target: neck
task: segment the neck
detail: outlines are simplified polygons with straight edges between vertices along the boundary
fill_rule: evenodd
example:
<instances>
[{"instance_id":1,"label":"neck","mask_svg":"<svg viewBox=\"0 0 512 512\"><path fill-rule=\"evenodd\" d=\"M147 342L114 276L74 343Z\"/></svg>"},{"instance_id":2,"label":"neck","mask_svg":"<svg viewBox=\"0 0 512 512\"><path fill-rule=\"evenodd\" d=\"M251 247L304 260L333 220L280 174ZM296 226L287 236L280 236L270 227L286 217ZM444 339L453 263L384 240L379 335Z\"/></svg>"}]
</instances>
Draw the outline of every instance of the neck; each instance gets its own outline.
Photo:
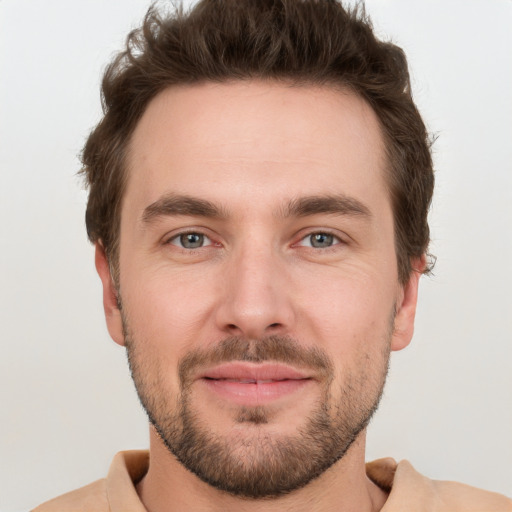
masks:
<instances>
[{"instance_id":1,"label":"neck","mask_svg":"<svg viewBox=\"0 0 512 512\"><path fill-rule=\"evenodd\" d=\"M304 487L279 498L272 499L252 500L233 496L218 490L203 482L181 465L167 449L152 427L150 433L150 465L147 473L137 486L137 491L142 502L149 512L183 512L200 510L207 512L256 512L263 511L270 512L288 510L296 512L325 512L337 510L348 512L377 512L384 506L387 495L367 478L365 471L365 432L361 433L342 459L316 479Z\"/></svg>"}]
</instances>

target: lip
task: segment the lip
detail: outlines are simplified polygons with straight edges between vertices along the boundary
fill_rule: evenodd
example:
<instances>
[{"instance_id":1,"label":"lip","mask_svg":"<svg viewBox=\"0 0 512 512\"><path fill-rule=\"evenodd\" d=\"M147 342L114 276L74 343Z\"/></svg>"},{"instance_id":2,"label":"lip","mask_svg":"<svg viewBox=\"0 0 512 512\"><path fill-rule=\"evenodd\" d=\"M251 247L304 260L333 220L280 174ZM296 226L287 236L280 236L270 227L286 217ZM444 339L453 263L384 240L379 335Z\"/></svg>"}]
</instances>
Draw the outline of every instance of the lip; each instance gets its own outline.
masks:
<instances>
[{"instance_id":1,"label":"lip","mask_svg":"<svg viewBox=\"0 0 512 512\"><path fill-rule=\"evenodd\" d=\"M240 362L233 362L220 365L206 370L198 376L198 380L211 392L223 399L239 405L250 406L262 405L276 400L285 398L297 392L312 382L312 376L287 365L276 363L259 364Z\"/></svg>"},{"instance_id":2,"label":"lip","mask_svg":"<svg viewBox=\"0 0 512 512\"><path fill-rule=\"evenodd\" d=\"M263 381L270 380L274 381L291 380L297 380L311 378L308 374L300 371L290 366L279 363L264 363L230 362L206 370L200 374L199 378L205 378L218 380L225 379L250 380Z\"/></svg>"}]
</instances>

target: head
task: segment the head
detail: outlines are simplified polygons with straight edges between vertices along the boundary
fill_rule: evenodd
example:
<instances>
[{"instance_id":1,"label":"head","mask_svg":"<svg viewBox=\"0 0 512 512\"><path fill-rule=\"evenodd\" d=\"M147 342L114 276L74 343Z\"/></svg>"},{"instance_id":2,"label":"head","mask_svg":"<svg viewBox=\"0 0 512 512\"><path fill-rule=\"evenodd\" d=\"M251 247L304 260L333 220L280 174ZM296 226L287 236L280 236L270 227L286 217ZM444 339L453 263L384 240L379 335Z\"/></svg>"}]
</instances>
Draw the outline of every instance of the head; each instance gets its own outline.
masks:
<instances>
[{"instance_id":1,"label":"head","mask_svg":"<svg viewBox=\"0 0 512 512\"><path fill-rule=\"evenodd\" d=\"M330 1L200 2L190 14L179 12L165 18L150 9L142 29L130 34L127 50L107 69L103 84L105 116L88 140L82 157L91 192L86 216L89 236L97 245L97 267L104 286L104 301L109 331L116 342L125 345L139 396L162 443L188 469L218 489L252 498L275 497L305 485L342 459L361 436L378 403L384 385L390 351L405 347L411 340L419 275L425 268L428 228L426 217L434 182L426 130L411 99L405 58L397 47L376 41L365 17Z\"/></svg>"},{"instance_id":2,"label":"head","mask_svg":"<svg viewBox=\"0 0 512 512\"><path fill-rule=\"evenodd\" d=\"M428 133L412 98L406 58L402 50L393 44L377 40L362 8L346 9L337 1L266 0L261 2L225 0L199 2L189 14L178 9L167 17L150 7L141 28L129 33L126 47L107 68L102 83L103 118L90 135L83 151L83 172L90 190L86 218L88 236L92 243L100 241L106 253L116 281L119 273L119 237L121 204L128 176L126 161L132 134L138 122L152 99L168 87L206 82L220 83L235 80L245 81L257 78L298 84L325 85L352 91L366 101L377 115L386 145L386 181L393 207L396 251L400 282L405 283L413 269L411 262L425 254L429 243L428 211L432 197L434 181Z\"/></svg>"}]
</instances>

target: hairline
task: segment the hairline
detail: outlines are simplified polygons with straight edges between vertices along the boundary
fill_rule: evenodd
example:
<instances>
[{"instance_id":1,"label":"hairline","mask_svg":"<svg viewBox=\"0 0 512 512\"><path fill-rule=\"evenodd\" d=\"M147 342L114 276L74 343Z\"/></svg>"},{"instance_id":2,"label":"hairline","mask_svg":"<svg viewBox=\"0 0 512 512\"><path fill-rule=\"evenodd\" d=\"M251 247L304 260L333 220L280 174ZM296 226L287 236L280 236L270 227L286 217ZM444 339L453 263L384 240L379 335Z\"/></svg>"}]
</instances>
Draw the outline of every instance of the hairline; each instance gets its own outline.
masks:
<instances>
[{"instance_id":1,"label":"hairline","mask_svg":"<svg viewBox=\"0 0 512 512\"><path fill-rule=\"evenodd\" d=\"M185 89L197 87L206 84L214 84L223 85L250 82L258 82L283 85L290 87L312 87L331 90L343 95L353 95L360 99L372 110L378 122L382 145L382 174L384 186L387 192L393 217L393 235L399 282L404 285L414 270L411 265L410 260L413 255L408 254L409 261L407 279L401 276L400 263L400 256L397 220L393 179L396 173L397 159L393 154L395 145L384 124L379 114L368 98L342 77L338 80L328 79L320 81L306 76L299 77L277 76L249 76L243 77L228 77L214 80L206 78L191 82L177 82L173 84L165 85L149 98L130 127L122 144L122 155L119 162L120 180L120 186L118 192L118 202L115 209L114 227L111 231L111 248L106 255L114 285L119 289L121 220L126 190L130 174L130 159L133 149L132 140L137 127L149 106L155 99L166 91L174 89ZM103 242L98 238L99 243Z\"/></svg>"}]
</instances>

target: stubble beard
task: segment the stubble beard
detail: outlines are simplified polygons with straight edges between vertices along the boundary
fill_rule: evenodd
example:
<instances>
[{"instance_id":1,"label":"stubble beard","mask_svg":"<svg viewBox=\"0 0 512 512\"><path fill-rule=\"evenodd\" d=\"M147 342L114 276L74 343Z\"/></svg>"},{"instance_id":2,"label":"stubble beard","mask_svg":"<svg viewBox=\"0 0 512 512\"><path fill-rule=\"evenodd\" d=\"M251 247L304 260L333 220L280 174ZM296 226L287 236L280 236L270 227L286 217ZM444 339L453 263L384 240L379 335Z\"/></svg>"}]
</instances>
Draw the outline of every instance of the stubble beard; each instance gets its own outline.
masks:
<instances>
[{"instance_id":1,"label":"stubble beard","mask_svg":"<svg viewBox=\"0 0 512 512\"><path fill-rule=\"evenodd\" d=\"M232 495L248 499L270 499L279 497L305 486L341 459L368 424L379 404L388 370L390 349L390 334L383 342L382 352L376 358L362 353L356 373L346 371L340 386L337 402L333 401L334 365L327 355L317 349L304 349L294 340L288 337L272 336L255 342L235 337L226 339L208 351L193 351L179 362L180 392L175 398L162 384L162 377L169 369L160 369L159 360L151 361L143 357L143 349L131 334L125 318L124 324L128 361L138 395L151 423L167 448L181 464L207 484ZM307 366L322 374L321 393L315 407L294 435L277 435L266 427L272 420L272 413L264 406L240 408L233 424L247 428L228 435L213 432L194 408L192 384L189 377L201 364L226 362L237 360L256 362L270 361Z\"/></svg>"}]
</instances>

